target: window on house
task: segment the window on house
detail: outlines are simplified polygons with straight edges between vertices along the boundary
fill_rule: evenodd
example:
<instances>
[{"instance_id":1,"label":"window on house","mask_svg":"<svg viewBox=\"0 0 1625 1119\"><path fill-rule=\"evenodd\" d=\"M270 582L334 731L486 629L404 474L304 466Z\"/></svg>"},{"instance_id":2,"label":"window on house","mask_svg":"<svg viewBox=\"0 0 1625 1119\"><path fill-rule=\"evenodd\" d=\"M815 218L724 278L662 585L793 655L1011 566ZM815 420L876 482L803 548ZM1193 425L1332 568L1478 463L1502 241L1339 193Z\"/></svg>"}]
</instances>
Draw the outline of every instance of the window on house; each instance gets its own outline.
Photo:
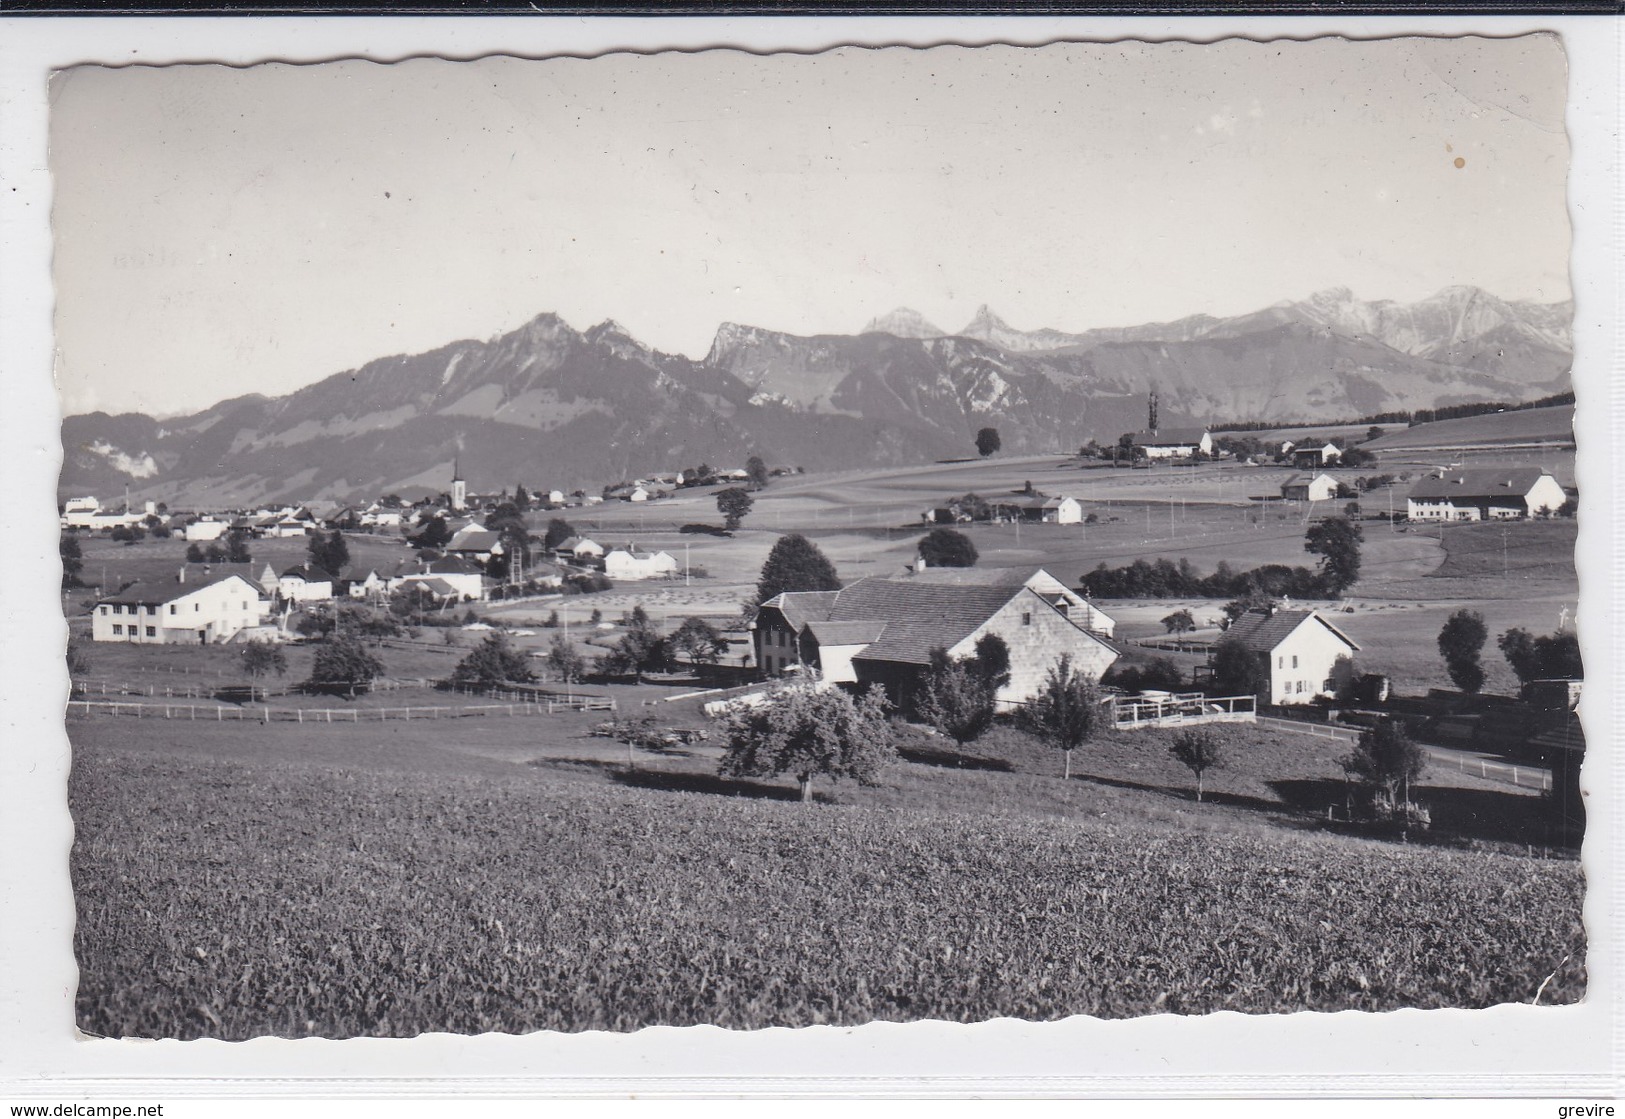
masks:
<instances>
[{"instance_id":1,"label":"window on house","mask_svg":"<svg viewBox=\"0 0 1625 1119\"><path fill-rule=\"evenodd\" d=\"M146 626L146 636L151 637L156 637L156 626Z\"/></svg>"},{"instance_id":2,"label":"window on house","mask_svg":"<svg viewBox=\"0 0 1625 1119\"><path fill-rule=\"evenodd\" d=\"M1030 611L1027 611L1022 613L1022 623L1024 626L1028 626L1032 624L1032 615Z\"/></svg>"},{"instance_id":3,"label":"window on house","mask_svg":"<svg viewBox=\"0 0 1625 1119\"><path fill-rule=\"evenodd\" d=\"M201 603L194 603L194 611L199 612L201 608Z\"/></svg>"},{"instance_id":4,"label":"window on house","mask_svg":"<svg viewBox=\"0 0 1625 1119\"><path fill-rule=\"evenodd\" d=\"M104 605L99 608L99 613L103 616L107 616L109 613L109 606Z\"/></svg>"},{"instance_id":5,"label":"window on house","mask_svg":"<svg viewBox=\"0 0 1625 1119\"><path fill-rule=\"evenodd\" d=\"M1292 658L1292 665L1295 669L1299 667L1299 658L1296 654Z\"/></svg>"},{"instance_id":6,"label":"window on house","mask_svg":"<svg viewBox=\"0 0 1625 1119\"><path fill-rule=\"evenodd\" d=\"M1284 668L1284 656L1277 656L1277 668Z\"/></svg>"},{"instance_id":7,"label":"window on house","mask_svg":"<svg viewBox=\"0 0 1625 1119\"><path fill-rule=\"evenodd\" d=\"M168 609L169 609L169 614L174 615L178 608L174 605L170 605Z\"/></svg>"},{"instance_id":8,"label":"window on house","mask_svg":"<svg viewBox=\"0 0 1625 1119\"><path fill-rule=\"evenodd\" d=\"M112 628L114 635L123 635L123 628L122 624L114 624Z\"/></svg>"}]
</instances>

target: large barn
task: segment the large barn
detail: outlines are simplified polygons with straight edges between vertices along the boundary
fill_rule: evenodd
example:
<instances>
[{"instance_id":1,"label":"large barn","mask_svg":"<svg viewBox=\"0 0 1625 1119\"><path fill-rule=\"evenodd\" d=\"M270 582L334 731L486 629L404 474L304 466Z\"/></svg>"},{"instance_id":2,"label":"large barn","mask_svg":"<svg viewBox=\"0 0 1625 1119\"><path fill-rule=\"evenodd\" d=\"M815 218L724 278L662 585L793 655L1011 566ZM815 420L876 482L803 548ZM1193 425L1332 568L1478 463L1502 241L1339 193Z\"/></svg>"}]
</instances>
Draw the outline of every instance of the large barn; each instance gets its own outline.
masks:
<instances>
[{"instance_id":1,"label":"large barn","mask_svg":"<svg viewBox=\"0 0 1625 1119\"><path fill-rule=\"evenodd\" d=\"M1407 516L1414 521L1474 521L1517 518L1556 513L1567 499L1567 494L1555 477L1538 467L1503 467L1444 471L1440 476L1424 478L1414 484L1407 500Z\"/></svg>"}]
</instances>

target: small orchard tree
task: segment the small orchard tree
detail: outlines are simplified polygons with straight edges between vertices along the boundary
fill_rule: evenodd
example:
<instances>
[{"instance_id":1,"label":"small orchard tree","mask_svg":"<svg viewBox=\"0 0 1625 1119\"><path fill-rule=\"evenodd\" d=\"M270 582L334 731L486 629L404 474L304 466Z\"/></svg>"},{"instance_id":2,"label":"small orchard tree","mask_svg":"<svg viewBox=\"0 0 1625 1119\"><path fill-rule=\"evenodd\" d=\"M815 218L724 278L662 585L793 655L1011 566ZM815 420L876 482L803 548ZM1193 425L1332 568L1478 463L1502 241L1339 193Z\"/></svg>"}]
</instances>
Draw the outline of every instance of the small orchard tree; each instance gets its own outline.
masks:
<instances>
[{"instance_id":1,"label":"small orchard tree","mask_svg":"<svg viewBox=\"0 0 1625 1119\"><path fill-rule=\"evenodd\" d=\"M691 663L701 665L715 665L727 649L727 641L715 627L704 619L697 616L689 616L670 637L669 642L672 649L683 656Z\"/></svg>"},{"instance_id":2,"label":"small orchard tree","mask_svg":"<svg viewBox=\"0 0 1625 1119\"><path fill-rule=\"evenodd\" d=\"M384 671L384 665L358 638L345 636L336 638L317 648L308 684L323 688L343 688L351 698L370 687L372 681Z\"/></svg>"},{"instance_id":3,"label":"small orchard tree","mask_svg":"<svg viewBox=\"0 0 1625 1119\"><path fill-rule=\"evenodd\" d=\"M948 528L936 528L922 537L918 546L918 554L929 567L973 567L977 561L978 554L974 544L964 534Z\"/></svg>"},{"instance_id":4,"label":"small orchard tree","mask_svg":"<svg viewBox=\"0 0 1625 1119\"><path fill-rule=\"evenodd\" d=\"M748 479L753 489L763 489L768 483L770 477L768 468L760 456L752 455L747 460L745 467Z\"/></svg>"},{"instance_id":5,"label":"small orchard tree","mask_svg":"<svg viewBox=\"0 0 1625 1119\"><path fill-rule=\"evenodd\" d=\"M977 432L975 439L975 445L979 455L985 458L999 451L1002 445L1002 441L998 430L993 427L984 427Z\"/></svg>"},{"instance_id":6,"label":"small orchard tree","mask_svg":"<svg viewBox=\"0 0 1625 1119\"><path fill-rule=\"evenodd\" d=\"M1347 774L1368 787L1385 795L1391 805L1398 807L1409 800L1409 784L1426 773L1426 756L1422 748L1412 740L1399 720L1386 718L1361 733L1354 751L1342 759L1341 765Z\"/></svg>"},{"instance_id":7,"label":"small orchard tree","mask_svg":"<svg viewBox=\"0 0 1625 1119\"><path fill-rule=\"evenodd\" d=\"M756 592L756 604L785 592L840 590L841 586L835 567L818 547L803 535L794 533L782 537L775 543L760 572Z\"/></svg>"},{"instance_id":8,"label":"small orchard tree","mask_svg":"<svg viewBox=\"0 0 1625 1119\"><path fill-rule=\"evenodd\" d=\"M997 686L973 660L950 659L944 650L939 649L932 652L932 665L923 675L915 702L917 713L929 725L963 745L981 736L993 724Z\"/></svg>"},{"instance_id":9,"label":"small orchard tree","mask_svg":"<svg viewBox=\"0 0 1625 1119\"><path fill-rule=\"evenodd\" d=\"M615 674L632 674L640 684L645 673L663 671L671 666L670 645L640 606L622 620L628 627L617 644L603 659L605 670Z\"/></svg>"},{"instance_id":10,"label":"small orchard tree","mask_svg":"<svg viewBox=\"0 0 1625 1119\"><path fill-rule=\"evenodd\" d=\"M546 660L549 669L561 680L567 683L578 683L586 674L588 666L586 659L576 647L561 635L556 635L551 642Z\"/></svg>"},{"instance_id":11,"label":"small orchard tree","mask_svg":"<svg viewBox=\"0 0 1625 1119\"><path fill-rule=\"evenodd\" d=\"M1028 731L1064 755L1064 778L1069 780L1072 752L1086 744L1099 730L1102 724L1101 697L1094 681L1073 668L1070 655L1065 655L1048 671L1044 686L1023 712Z\"/></svg>"},{"instance_id":12,"label":"small orchard tree","mask_svg":"<svg viewBox=\"0 0 1625 1119\"><path fill-rule=\"evenodd\" d=\"M740 487L730 487L716 492L715 498L717 509L724 518L725 528L730 531L738 528L745 516L749 514L754 504L754 500L746 490Z\"/></svg>"},{"instance_id":13,"label":"small orchard tree","mask_svg":"<svg viewBox=\"0 0 1625 1119\"><path fill-rule=\"evenodd\" d=\"M1193 631L1198 627L1190 609L1181 609L1162 618L1161 623L1168 634L1180 634Z\"/></svg>"},{"instance_id":14,"label":"small orchard tree","mask_svg":"<svg viewBox=\"0 0 1625 1119\"><path fill-rule=\"evenodd\" d=\"M1358 581L1361 565L1360 549L1363 539L1362 527L1345 516L1335 516L1324 519L1310 527L1305 538L1305 551L1321 556L1320 570L1322 582L1330 595L1339 595Z\"/></svg>"},{"instance_id":15,"label":"small orchard tree","mask_svg":"<svg viewBox=\"0 0 1625 1119\"><path fill-rule=\"evenodd\" d=\"M262 677L273 674L279 677L285 675L287 668L286 656L280 645L267 640L255 639L247 642L239 653L241 668L250 679L250 702L257 698L257 681Z\"/></svg>"},{"instance_id":16,"label":"small orchard tree","mask_svg":"<svg viewBox=\"0 0 1625 1119\"><path fill-rule=\"evenodd\" d=\"M1437 637L1437 645L1452 682L1464 692L1478 693L1485 683L1485 673L1480 661L1480 653L1487 639L1487 630L1482 614L1464 608L1455 612L1447 619Z\"/></svg>"},{"instance_id":17,"label":"small orchard tree","mask_svg":"<svg viewBox=\"0 0 1625 1119\"><path fill-rule=\"evenodd\" d=\"M885 712L885 697L875 689L856 701L839 689L819 690L811 681L779 687L764 703L735 710L726 721L727 744L719 772L732 777L793 775L799 783L802 802L810 801L812 781L820 776L852 779L863 785L875 785L881 772L896 756L893 730Z\"/></svg>"},{"instance_id":18,"label":"small orchard tree","mask_svg":"<svg viewBox=\"0 0 1625 1119\"><path fill-rule=\"evenodd\" d=\"M1223 767L1226 744L1225 735L1215 727L1194 727L1177 732L1168 750L1171 755L1192 771L1196 779L1196 800L1201 803L1204 793L1204 774L1209 770Z\"/></svg>"},{"instance_id":19,"label":"small orchard tree","mask_svg":"<svg viewBox=\"0 0 1625 1119\"><path fill-rule=\"evenodd\" d=\"M494 688L506 683L526 683L535 679L525 653L513 647L506 634L494 630L458 663L453 671L451 679L455 685L483 690Z\"/></svg>"}]
</instances>

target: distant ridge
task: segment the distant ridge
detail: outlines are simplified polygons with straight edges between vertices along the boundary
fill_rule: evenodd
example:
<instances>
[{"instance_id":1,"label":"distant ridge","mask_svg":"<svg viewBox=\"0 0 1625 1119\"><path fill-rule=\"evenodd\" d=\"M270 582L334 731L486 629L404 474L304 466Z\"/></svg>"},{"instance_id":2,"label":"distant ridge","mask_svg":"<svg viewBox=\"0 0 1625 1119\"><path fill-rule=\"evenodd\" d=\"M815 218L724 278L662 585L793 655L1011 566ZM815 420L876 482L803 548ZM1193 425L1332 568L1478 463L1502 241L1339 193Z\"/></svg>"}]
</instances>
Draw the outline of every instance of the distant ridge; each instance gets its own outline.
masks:
<instances>
[{"instance_id":1,"label":"distant ridge","mask_svg":"<svg viewBox=\"0 0 1625 1119\"><path fill-rule=\"evenodd\" d=\"M749 325L722 323L705 358L697 361L651 349L611 319L581 332L549 312L487 341L460 340L421 354L383 357L278 398L242 396L181 417L91 414L65 420L62 489L88 493L119 492L127 482L145 499L235 507L282 498L347 500L387 493L438 493L448 485L454 455L476 493L514 486L596 490L611 482L701 463L739 465L750 455L813 469L929 462L968 454L978 428L998 427L1006 453L1054 452L1144 428L1147 390L1157 386L1162 422L1171 429L1223 416L1250 422L1309 422L1490 401L1520 404L1569 390L1571 306L1507 302L1475 288L1448 288L1412 305L1361 301L1341 288L1227 319L1198 315L1168 323L1085 331L1017 330L984 305L959 335L946 335L907 307L879 317L862 334L803 337Z\"/></svg>"}]
</instances>

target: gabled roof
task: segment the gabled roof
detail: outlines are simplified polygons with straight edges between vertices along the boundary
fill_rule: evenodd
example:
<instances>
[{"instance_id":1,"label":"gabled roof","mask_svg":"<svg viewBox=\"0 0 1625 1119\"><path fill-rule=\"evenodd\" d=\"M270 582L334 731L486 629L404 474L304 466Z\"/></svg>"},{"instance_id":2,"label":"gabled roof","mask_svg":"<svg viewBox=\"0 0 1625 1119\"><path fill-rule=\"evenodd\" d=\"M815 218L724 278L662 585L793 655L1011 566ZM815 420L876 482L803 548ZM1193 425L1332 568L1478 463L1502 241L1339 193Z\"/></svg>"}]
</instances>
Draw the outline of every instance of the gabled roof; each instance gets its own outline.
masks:
<instances>
[{"instance_id":1,"label":"gabled roof","mask_svg":"<svg viewBox=\"0 0 1625 1119\"><path fill-rule=\"evenodd\" d=\"M480 574L479 569L461 558L453 556L448 556L428 563L427 572L433 574Z\"/></svg>"},{"instance_id":2,"label":"gabled roof","mask_svg":"<svg viewBox=\"0 0 1625 1119\"><path fill-rule=\"evenodd\" d=\"M282 572L282 577L289 577L298 578L308 582L330 582L336 577L327 571L307 565L298 565L287 569Z\"/></svg>"},{"instance_id":3,"label":"gabled roof","mask_svg":"<svg viewBox=\"0 0 1625 1119\"><path fill-rule=\"evenodd\" d=\"M430 579L419 580L417 585L426 589L439 596L450 596L458 593L456 588L442 578L428 578Z\"/></svg>"},{"instance_id":4,"label":"gabled roof","mask_svg":"<svg viewBox=\"0 0 1625 1119\"><path fill-rule=\"evenodd\" d=\"M761 608L774 608L783 615L787 623L798 633L814 620L826 620L839 592L831 591L814 592L784 592L762 603Z\"/></svg>"},{"instance_id":5,"label":"gabled roof","mask_svg":"<svg viewBox=\"0 0 1625 1119\"><path fill-rule=\"evenodd\" d=\"M1253 653L1269 653L1308 620L1312 619L1324 626L1353 649L1358 650L1360 646L1314 610L1276 610L1272 612L1256 609L1248 611L1236 620L1225 632L1223 640L1236 640Z\"/></svg>"},{"instance_id":6,"label":"gabled roof","mask_svg":"<svg viewBox=\"0 0 1625 1119\"><path fill-rule=\"evenodd\" d=\"M456 534L455 538L447 544L447 550L455 551L490 552L502 541L501 532L464 529Z\"/></svg>"},{"instance_id":7,"label":"gabled roof","mask_svg":"<svg viewBox=\"0 0 1625 1119\"><path fill-rule=\"evenodd\" d=\"M821 646L828 645L865 645L877 641L887 628L888 623L883 621L811 621L807 627Z\"/></svg>"},{"instance_id":8,"label":"gabled roof","mask_svg":"<svg viewBox=\"0 0 1625 1119\"><path fill-rule=\"evenodd\" d=\"M1322 478L1335 483L1335 479L1323 472L1315 474L1293 474L1281 483L1281 488L1284 489L1299 485L1308 485Z\"/></svg>"},{"instance_id":9,"label":"gabled roof","mask_svg":"<svg viewBox=\"0 0 1625 1119\"><path fill-rule=\"evenodd\" d=\"M1410 493L1410 498L1439 500L1452 499L1524 498L1542 477L1549 473L1538 467L1506 467L1502 468L1482 468L1446 471L1442 477L1427 477L1416 482Z\"/></svg>"},{"instance_id":10,"label":"gabled roof","mask_svg":"<svg viewBox=\"0 0 1625 1119\"><path fill-rule=\"evenodd\" d=\"M936 567L919 571L909 577L912 581L961 586L996 586L1013 588L1022 586L1044 569L1023 567L1001 568L966 568Z\"/></svg>"},{"instance_id":11,"label":"gabled roof","mask_svg":"<svg viewBox=\"0 0 1625 1119\"><path fill-rule=\"evenodd\" d=\"M227 574L204 577L194 581L152 581L135 583L114 594L97 600L99 604L160 605L180 599L197 591L233 579L240 579L249 584L258 596L259 588L239 573L233 572Z\"/></svg>"}]
</instances>

